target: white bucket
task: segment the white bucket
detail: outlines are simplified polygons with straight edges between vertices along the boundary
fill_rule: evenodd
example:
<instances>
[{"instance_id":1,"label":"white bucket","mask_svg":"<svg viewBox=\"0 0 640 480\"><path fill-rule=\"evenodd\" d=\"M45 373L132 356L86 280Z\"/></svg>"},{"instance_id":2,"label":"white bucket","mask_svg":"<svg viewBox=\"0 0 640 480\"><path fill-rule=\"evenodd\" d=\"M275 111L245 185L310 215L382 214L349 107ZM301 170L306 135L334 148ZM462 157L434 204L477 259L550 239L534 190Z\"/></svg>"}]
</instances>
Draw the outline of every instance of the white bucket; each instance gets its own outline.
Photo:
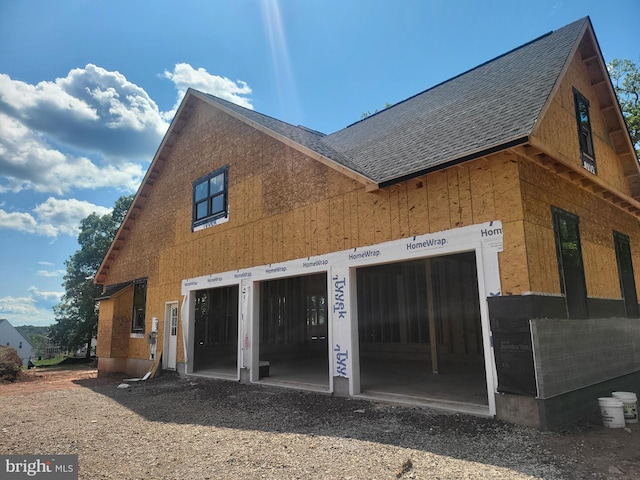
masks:
<instances>
[{"instance_id":1,"label":"white bucket","mask_svg":"<svg viewBox=\"0 0 640 480\"><path fill-rule=\"evenodd\" d=\"M598 400L601 412L602 420L605 427L612 428L625 428L625 422L623 410L623 402L617 398L607 397L598 398Z\"/></svg>"},{"instance_id":2,"label":"white bucket","mask_svg":"<svg viewBox=\"0 0 640 480\"><path fill-rule=\"evenodd\" d=\"M611 397L621 400L623 403L623 410L625 422L628 424L633 423L638 423L637 397L635 393L631 392L613 392Z\"/></svg>"}]
</instances>

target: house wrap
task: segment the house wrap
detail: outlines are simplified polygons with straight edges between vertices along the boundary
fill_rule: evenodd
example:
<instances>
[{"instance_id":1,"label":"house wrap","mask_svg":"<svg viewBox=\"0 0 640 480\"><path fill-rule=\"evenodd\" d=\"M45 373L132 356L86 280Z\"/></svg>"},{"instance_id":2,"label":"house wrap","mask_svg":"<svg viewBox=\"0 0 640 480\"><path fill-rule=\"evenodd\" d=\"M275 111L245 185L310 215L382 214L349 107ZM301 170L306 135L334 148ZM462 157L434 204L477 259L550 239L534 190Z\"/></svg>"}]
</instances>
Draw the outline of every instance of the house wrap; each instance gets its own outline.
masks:
<instances>
[{"instance_id":1,"label":"house wrap","mask_svg":"<svg viewBox=\"0 0 640 480\"><path fill-rule=\"evenodd\" d=\"M315 390L341 396L411 402L492 417L548 429L597 409L597 397L632 388L640 378L640 326L636 274L640 257L640 168L589 17L585 17L329 135L295 126L193 89L187 91L94 281L105 286L100 301L97 351L99 372L139 375L156 368L237 381Z\"/></svg>"}]
</instances>

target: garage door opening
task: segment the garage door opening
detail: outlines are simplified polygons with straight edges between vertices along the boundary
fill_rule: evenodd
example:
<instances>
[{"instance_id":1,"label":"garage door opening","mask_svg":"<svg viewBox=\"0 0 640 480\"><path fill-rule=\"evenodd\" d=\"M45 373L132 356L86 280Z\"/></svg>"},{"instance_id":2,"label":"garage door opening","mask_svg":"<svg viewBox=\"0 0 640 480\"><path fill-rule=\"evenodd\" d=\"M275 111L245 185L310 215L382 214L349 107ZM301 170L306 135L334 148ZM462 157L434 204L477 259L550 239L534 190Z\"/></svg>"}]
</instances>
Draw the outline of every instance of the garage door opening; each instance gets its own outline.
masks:
<instances>
[{"instance_id":1,"label":"garage door opening","mask_svg":"<svg viewBox=\"0 0 640 480\"><path fill-rule=\"evenodd\" d=\"M488 405L488 400L482 340L482 331L475 251L357 269L357 290L361 393L366 394L390 394L439 401L459 402L478 405Z\"/></svg>"},{"instance_id":2,"label":"garage door opening","mask_svg":"<svg viewBox=\"0 0 640 480\"><path fill-rule=\"evenodd\" d=\"M195 296L194 366L194 373L237 376L238 340L238 298L239 286L233 286L216 288L196 291Z\"/></svg>"},{"instance_id":3,"label":"garage door opening","mask_svg":"<svg viewBox=\"0 0 640 480\"><path fill-rule=\"evenodd\" d=\"M259 348L260 376L263 381L291 383L328 389L329 383L327 287L327 278L326 273L275 280L262 282L260 286L260 315Z\"/></svg>"}]
</instances>

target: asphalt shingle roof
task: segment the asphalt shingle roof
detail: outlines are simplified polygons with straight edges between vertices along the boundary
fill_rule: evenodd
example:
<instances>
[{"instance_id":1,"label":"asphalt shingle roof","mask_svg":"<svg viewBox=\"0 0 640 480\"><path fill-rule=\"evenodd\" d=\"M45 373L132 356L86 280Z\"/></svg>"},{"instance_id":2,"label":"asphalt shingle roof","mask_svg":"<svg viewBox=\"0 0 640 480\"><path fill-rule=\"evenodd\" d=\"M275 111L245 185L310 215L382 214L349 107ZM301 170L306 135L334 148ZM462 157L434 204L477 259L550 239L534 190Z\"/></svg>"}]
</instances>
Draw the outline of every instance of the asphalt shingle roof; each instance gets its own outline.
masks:
<instances>
[{"instance_id":1,"label":"asphalt shingle roof","mask_svg":"<svg viewBox=\"0 0 640 480\"><path fill-rule=\"evenodd\" d=\"M301 127L297 127L210 95L203 94L213 101L350 169L379 184L390 183L400 178L437 168L474 154L501 146L529 135L590 19L586 17L545 35L477 67L334 133L327 135Z\"/></svg>"}]
</instances>

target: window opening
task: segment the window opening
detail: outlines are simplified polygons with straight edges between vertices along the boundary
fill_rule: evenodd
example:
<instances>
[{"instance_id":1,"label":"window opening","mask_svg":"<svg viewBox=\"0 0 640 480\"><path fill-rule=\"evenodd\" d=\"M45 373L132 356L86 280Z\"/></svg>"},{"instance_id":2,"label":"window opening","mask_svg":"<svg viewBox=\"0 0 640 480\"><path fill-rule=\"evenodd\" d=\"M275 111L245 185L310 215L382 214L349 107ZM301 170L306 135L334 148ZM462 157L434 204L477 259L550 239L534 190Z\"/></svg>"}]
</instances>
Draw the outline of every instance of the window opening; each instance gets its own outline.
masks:
<instances>
[{"instance_id":1,"label":"window opening","mask_svg":"<svg viewBox=\"0 0 640 480\"><path fill-rule=\"evenodd\" d=\"M627 317L636 318L640 316L636 288L630 245L630 241L628 236L615 231L613 233L619 276L622 297L624 302Z\"/></svg>"},{"instance_id":2,"label":"window opening","mask_svg":"<svg viewBox=\"0 0 640 480\"><path fill-rule=\"evenodd\" d=\"M132 329L132 333L139 333L144 332L145 326L145 313L146 301L147 279L139 279L134 281L133 310Z\"/></svg>"},{"instance_id":3,"label":"window opening","mask_svg":"<svg viewBox=\"0 0 640 480\"><path fill-rule=\"evenodd\" d=\"M587 305L587 296L579 228L579 217L575 215L552 206L553 220L560 279L561 291L566 296L567 311L569 318L587 318L588 314Z\"/></svg>"},{"instance_id":4,"label":"window opening","mask_svg":"<svg viewBox=\"0 0 640 480\"><path fill-rule=\"evenodd\" d=\"M579 141L582 165L584 168L595 175L597 172L590 119L589 108L589 102L584 96L574 89L574 100L576 112L576 117L578 129Z\"/></svg>"}]
</instances>

